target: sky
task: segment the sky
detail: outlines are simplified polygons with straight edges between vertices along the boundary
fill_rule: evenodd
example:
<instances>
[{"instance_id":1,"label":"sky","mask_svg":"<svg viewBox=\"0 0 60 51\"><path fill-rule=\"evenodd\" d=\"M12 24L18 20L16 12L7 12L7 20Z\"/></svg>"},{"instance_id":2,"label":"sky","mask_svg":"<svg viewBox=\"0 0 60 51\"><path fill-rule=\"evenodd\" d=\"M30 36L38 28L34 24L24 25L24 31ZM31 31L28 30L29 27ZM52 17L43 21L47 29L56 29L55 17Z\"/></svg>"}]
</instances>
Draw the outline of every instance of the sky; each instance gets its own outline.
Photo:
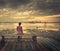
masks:
<instances>
[{"instance_id":1,"label":"sky","mask_svg":"<svg viewBox=\"0 0 60 51\"><path fill-rule=\"evenodd\" d=\"M21 22L35 21L49 22L60 22L60 0L0 0L0 22L8 22L6 21L11 22L16 22L23 21Z\"/></svg>"}]
</instances>

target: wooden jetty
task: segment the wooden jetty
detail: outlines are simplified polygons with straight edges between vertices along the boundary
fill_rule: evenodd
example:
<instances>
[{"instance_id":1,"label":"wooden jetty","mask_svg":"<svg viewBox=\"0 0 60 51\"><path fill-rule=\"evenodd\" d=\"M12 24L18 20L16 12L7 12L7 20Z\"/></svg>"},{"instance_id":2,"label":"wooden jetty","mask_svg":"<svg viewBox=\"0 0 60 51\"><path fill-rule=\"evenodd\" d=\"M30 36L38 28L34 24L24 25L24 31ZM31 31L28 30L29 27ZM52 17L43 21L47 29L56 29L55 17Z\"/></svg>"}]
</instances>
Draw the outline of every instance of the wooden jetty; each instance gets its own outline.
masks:
<instances>
[{"instance_id":1,"label":"wooden jetty","mask_svg":"<svg viewBox=\"0 0 60 51\"><path fill-rule=\"evenodd\" d=\"M37 39L37 36L33 35L35 36L33 36L30 38L22 38L22 36L17 36L17 38L5 38L3 35L1 40L0 43L0 51L60 51L60 47L59 49L60 46L58 48L58 44L59 46L60 44L59 42L53 39L43 38L39 37L41 38ZM8 40L9 40L9 41L8 42ZM54 42L55 42L55 43L54 44Z\"/></svg>"}]
</instances>

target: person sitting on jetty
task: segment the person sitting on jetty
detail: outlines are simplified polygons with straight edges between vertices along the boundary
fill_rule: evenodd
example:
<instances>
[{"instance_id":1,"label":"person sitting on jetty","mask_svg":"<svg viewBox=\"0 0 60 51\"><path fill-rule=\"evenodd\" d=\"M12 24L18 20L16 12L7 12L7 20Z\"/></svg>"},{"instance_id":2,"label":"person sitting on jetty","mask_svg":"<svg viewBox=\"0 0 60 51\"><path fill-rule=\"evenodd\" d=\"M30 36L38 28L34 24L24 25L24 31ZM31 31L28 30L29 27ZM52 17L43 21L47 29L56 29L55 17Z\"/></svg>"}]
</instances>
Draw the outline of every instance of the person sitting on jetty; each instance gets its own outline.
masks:
<instances>
[{"instance_id":1,"label":"person sitting on jetty","mask_svg":"<svg viewBox=\"0 0 60 51\"><path fill-rule=\"evenodd\" d=\"M18 27L17 25L17 30L18 34L22 35L23 34L22 25L21 27L21 23L20 21Z\"/></svg>"}]
</instances>

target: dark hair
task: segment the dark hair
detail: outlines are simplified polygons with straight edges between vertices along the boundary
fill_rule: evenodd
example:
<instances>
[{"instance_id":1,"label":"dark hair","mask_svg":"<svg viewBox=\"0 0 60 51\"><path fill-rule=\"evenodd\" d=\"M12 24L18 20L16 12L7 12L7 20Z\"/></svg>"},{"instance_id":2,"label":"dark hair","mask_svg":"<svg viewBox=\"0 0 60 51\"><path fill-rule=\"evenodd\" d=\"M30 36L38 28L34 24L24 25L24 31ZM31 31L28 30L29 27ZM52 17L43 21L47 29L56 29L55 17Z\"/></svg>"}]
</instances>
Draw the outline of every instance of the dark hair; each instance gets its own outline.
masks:
<instances>
[{"instance_id":1,"label":"dark hair","mask_svg":"<svg viewBox=\"0 0 60 51\"><path fill-rule=\"evenodd\" d=\"M19 25L21 25L21 22L19 22Z\"/></svg>"}]
</instances>

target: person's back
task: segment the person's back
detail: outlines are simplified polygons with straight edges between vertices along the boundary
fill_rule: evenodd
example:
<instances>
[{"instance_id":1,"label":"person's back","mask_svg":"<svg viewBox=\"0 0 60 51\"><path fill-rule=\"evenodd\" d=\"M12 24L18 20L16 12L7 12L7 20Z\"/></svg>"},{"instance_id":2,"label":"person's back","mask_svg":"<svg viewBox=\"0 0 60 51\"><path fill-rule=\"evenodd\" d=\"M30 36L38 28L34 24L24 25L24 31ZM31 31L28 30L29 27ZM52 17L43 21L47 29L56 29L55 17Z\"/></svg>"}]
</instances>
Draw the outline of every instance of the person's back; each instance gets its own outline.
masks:
<instances>
[{"instance_id":1,"label":"person's back","mask_svg":"<svg viewBox=\"0 0 60 51\"><path fill-rule=\"evenodd\" d=\"M23 34L23 32L22 27L20 22L18 27L17 25L17 30L18 34Z\"/></svg>"}]
</instances>

